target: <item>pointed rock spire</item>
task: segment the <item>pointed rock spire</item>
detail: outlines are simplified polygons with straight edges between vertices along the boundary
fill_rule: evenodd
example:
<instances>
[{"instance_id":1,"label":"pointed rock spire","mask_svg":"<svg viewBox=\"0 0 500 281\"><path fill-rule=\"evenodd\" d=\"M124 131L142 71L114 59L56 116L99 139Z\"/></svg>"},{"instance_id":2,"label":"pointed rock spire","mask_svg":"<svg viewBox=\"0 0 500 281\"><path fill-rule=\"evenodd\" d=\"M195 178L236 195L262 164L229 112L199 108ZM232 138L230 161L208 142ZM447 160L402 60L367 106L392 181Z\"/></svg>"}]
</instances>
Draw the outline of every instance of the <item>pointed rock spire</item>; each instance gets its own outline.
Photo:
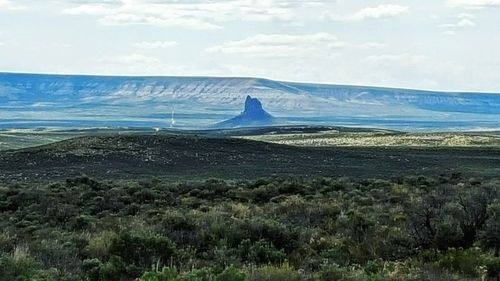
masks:
<instances>
[{"instance_id":1,"label":"pointed rock spire","mask_svg":"<svg viewBox=\"0 0 500 281\"><path fill-rule=\"evenodd\" d=\"M261 102L256 98L252 98L249 94L246 99L245 104L244 113L260 112L264 111Z\"/></svg>"},{"instance_id":2,"label":"pointed rock spire","mask_svg":"<svg viewBox=\"0 0 500 281\"><path fill-rule=\"evenodd\" d=\"M249 95L246 97L244 111L239 115L233 118L217 124L215 127L222 128L250 127L251 126L263 126L275 124L276 122L275 118L270 114L264 110L262 104L259 99L250 97Z\"/></svg>"}]
</instances>

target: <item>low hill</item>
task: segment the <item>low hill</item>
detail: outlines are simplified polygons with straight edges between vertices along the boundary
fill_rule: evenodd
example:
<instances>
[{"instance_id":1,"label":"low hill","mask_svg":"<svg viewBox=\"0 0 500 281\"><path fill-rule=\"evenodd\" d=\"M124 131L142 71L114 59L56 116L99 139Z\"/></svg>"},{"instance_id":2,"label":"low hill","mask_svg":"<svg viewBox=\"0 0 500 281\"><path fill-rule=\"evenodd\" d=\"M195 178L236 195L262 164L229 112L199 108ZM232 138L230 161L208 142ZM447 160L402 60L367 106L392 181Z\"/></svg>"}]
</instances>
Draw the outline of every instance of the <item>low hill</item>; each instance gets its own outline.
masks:
<instances>
[{"instance_id":1,"label":"low hill","mask_svg":"<svg viewBox=\"0 0 500 281\"><path fill-rule=\"evenodd\" d=\"M0 152L0 181L32 181L71 177L84 174L103 179L130 178L154 176L176 179L191 179L211 177L219 177L229 179L250 179L269 175L322 176L347 176L360 177L395 176L460 172L471 175L494 175L499 173L500 149L416 149L390 148L311 148L293 147L239 139L186 136L170 136L138 135L136 136L101 136L77 138L35 148Z\"/></svg>"}]
</instances>

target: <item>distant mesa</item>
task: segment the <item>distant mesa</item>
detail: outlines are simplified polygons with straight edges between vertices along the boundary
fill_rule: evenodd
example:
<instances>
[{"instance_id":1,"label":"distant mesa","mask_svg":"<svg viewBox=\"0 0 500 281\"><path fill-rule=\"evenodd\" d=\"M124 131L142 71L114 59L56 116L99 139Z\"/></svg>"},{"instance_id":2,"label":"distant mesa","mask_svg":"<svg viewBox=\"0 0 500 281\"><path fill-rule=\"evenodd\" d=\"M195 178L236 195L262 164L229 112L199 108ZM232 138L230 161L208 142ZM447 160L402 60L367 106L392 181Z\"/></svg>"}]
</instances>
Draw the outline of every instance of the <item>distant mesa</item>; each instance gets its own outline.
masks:
<instances>
[{"instance_id":1,"label":"distant mesa","mask_svg":"<svg viewBox=\"0 0 500 281\"><path fill-rule=\"evenodd\" d=\"M259 99L252 97L248 95L245 101L245 107L243 112L239 115L235 117L225 121L219 123L214 126L216 128L233 128L244 127L261 126L265 126L272 125L277 123L276 118L264 110L262 104Z\"/></svg>"},{"instance_id":2,"label":"distant mesa","mask_svg":"<svg viewBox=\"0 0 500 281\"><path fill-rule=\"evenodd\" d=\"M0 129L48 127L66 128L99 127L165 127L173 123L175 129L198 129L217 128L213 119L234 109L234 100L239 100L242 105L247 95L265 97L264 108L271 106L277 125L293 124L312 125L343 125L404 130L498 130L500 126L500 93L441 92L358 86L287 82L253 78L181 77L146 77L26 74L0 72ZM238 119L217 125L230 127L239 126L252 126L273 123L269 118L246 118L244 113ZM166 111L166 105L174 106L177 112L184 112L171 122L170 110ZM92 117L82 119L83 113L93 111ZM26 118L32 115L34 109L39 119Z\"/></svg>"}]
</instances>

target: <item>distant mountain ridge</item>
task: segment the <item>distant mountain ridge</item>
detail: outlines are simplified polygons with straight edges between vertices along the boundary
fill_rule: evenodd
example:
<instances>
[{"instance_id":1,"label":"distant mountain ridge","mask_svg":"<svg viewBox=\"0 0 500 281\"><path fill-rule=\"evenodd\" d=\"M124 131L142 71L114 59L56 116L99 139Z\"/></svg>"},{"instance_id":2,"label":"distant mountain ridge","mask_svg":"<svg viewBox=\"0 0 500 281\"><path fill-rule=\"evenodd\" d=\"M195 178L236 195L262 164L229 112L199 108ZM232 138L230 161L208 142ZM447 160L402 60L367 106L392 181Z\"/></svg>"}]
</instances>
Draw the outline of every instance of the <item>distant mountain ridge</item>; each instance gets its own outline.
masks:
<instances>
[{"instance_id":1,"label":"distant mountain ridge","mask_svg":"<svg viewBox=\"0 0 500 281\"><path fill-rule=\"evenodd\" d=\"M19 119L23 118L60 120L65 119L133 120L150 121L148 116L166 114L175 109L176 115L185 114L191 116L184 120L175 120L179 126L202 127L225 120L224 116L234 116L240 112L241 102L248 95L259 99L276 117L315 117L334 116L395 118L437 120L497 120L500 113L500 94L486 93L453 93L385 88L284 82L254 78L178 77L141 77L111 76L56 75L0 73L0 119Z\"/></svg>"}]
</instances>

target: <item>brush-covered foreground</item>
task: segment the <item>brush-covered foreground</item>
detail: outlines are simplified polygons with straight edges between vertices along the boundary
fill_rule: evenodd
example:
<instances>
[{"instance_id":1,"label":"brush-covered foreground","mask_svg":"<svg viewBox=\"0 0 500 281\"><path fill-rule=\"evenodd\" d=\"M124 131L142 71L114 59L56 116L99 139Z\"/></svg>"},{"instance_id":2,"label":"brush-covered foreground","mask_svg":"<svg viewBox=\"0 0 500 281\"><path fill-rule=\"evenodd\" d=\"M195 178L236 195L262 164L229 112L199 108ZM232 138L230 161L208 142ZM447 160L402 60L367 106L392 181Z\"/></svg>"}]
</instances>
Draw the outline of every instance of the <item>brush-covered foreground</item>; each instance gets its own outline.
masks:
<instances>
[{"instance_id":1,"label":"brush-covered foreground","mask_svg":"<svg viewBox=\"0 0 500 281\"><path fill-rule=\"evenodd\" d=\"M145 181L97 181L87 177L79 177L51 183L0 185L0 280L65 280L114 281L125 280L158 281L193 280L199 281L332 280L498 280L500 271L500 181L465 178L459 174L446 176L364 180L343 178L267 178L254 181L225 181L212 179L201 182L164 182L157 179Z\"/></svg>"}]
</instances>

